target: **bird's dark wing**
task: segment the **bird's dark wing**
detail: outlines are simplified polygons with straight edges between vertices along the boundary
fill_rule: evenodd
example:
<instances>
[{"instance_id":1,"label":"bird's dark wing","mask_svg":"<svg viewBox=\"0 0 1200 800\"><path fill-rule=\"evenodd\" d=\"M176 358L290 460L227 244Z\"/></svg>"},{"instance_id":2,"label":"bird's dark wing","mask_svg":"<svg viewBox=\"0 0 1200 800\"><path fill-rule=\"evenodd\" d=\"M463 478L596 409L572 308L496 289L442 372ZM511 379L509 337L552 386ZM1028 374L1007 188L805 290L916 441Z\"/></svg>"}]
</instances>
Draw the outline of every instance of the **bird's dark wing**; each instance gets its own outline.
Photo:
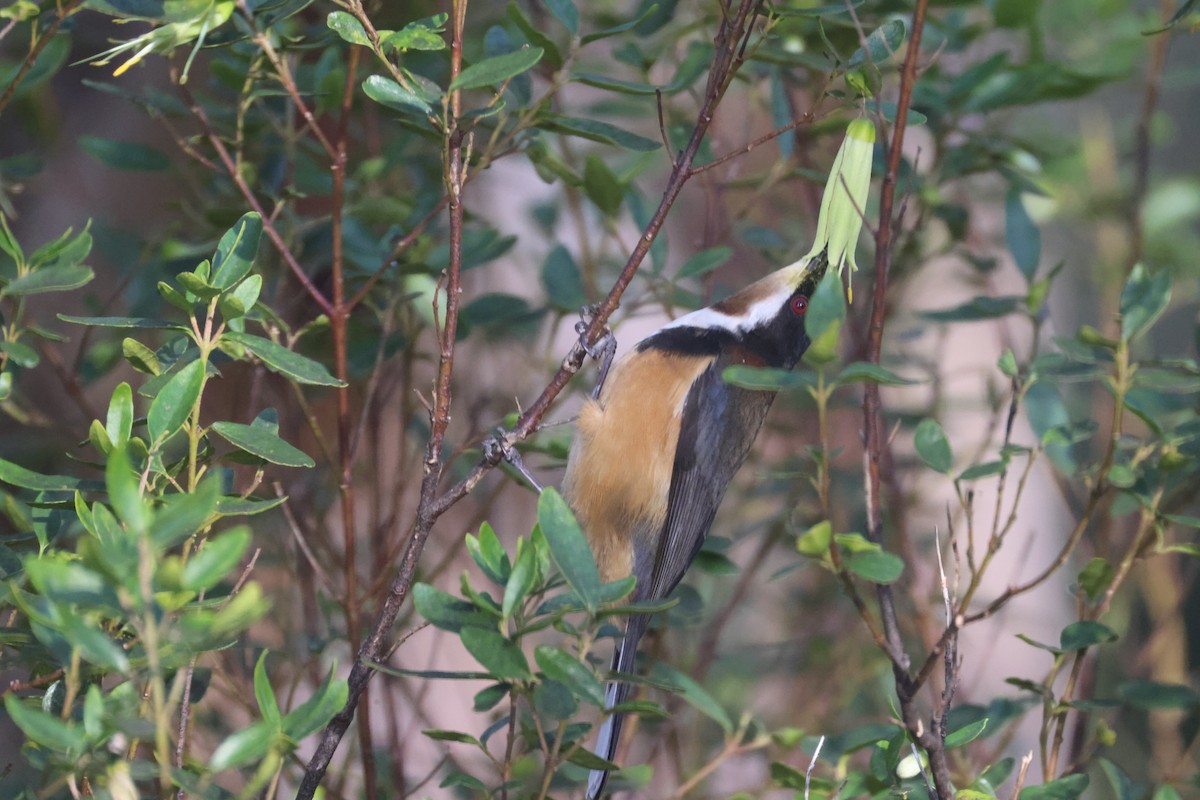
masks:
<instances>
[{"instance_id":1,"label":"bird's dark wing","mask_svg":"<svg viewBox=\"0 0 1200 800\"><path fill-rule=\"evenodd\" d=\"M747 455L775 396L773 392L747 390L725 383L720 375L733 361L719 356L694 382L685 400L668 499L668 509L646 592L636 592L642 600L666 597L679 582L701 547L728 485Z\"/></svg>"}]
</instances>

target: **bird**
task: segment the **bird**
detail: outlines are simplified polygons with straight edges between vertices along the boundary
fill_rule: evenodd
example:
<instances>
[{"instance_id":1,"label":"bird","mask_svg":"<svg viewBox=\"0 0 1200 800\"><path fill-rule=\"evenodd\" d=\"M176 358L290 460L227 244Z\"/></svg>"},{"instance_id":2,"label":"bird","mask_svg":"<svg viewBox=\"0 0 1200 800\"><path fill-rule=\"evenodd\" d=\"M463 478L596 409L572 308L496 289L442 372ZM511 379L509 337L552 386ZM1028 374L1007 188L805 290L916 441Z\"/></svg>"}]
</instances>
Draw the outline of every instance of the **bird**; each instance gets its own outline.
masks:
<instances>
[{"instance_id":1,"label":"bird","mask_svg":"<svg viewBox=\"0 0 1200 800\"><path fill-rule=\"evenodd\" d=\"M772 391L738 387L722 379L725 368L738 365L792 370L811 343L804 324L809 302L829 265L824 251L776 271L720 301L672 320L636 345L617 362L581 410L562 485L563 494L589 540L601 578L608 582L635 576L633 602L668 598L701 548L727 487L749 452L776 394ZM616 755L624 714L610 710L628 699L632 686L616 677L607 686L605 708L611 712L599 731L595 753L610 763ZM616 676L634 674L638 643L647 628L649 616L637 613L626 618L622 637L613 654L612 671ZM598 769L590 773L586 798L598 800L609 774Z\"/></svg>"}]
</instances>

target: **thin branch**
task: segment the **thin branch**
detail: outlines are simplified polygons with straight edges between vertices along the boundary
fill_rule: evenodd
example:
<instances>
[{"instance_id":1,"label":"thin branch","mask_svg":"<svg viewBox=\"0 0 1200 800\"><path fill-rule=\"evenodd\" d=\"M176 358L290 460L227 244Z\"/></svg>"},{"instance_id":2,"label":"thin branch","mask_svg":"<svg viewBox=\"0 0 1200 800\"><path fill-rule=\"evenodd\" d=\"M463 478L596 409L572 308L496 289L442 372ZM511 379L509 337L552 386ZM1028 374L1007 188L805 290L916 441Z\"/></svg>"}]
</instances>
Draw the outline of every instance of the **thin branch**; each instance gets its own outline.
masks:
<instances>
[{"instance_id":1,"label":"thin branch","mask_svg":"<svg viewBox=\"0 0 1200 800\"><path fill-rule=\"evenodd\" d=\"M55 18L47 27L33 45L13 78L0 96L0 114L14 96L17 90L35 63L42 51L57 32L62 23L83 4L83 0L71 0L58 8ZM35 27L37 23L35 19L32 23Z\"/></svg>"}]
</instances>

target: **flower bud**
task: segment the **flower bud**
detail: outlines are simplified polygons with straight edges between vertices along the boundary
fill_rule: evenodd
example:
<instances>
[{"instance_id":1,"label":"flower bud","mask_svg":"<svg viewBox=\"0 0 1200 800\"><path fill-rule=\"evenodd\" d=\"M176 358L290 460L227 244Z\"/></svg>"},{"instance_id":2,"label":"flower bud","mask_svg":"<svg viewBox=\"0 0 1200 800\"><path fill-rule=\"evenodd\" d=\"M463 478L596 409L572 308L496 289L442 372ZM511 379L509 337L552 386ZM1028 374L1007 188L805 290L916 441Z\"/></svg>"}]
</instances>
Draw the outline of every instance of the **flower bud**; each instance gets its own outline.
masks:
<instances>
[{"instance_id":1,"label":"flower bud","mask_svg":"<svg viewBox=\"0 0 1200 800\"><path fill-rule=\"evenodd\" d=\"M837 154L822 197L813 249L805 256L805 260L826 251L829 264L837 269L840 278L848 262L851 272L857 270L855 252L864 217L870 186L873 152L876 132L874 123L866 119L856 119L849 124L845 138ZM852 290L848 289L848 298L852 301Z\"/></svg>"}]
</instances>

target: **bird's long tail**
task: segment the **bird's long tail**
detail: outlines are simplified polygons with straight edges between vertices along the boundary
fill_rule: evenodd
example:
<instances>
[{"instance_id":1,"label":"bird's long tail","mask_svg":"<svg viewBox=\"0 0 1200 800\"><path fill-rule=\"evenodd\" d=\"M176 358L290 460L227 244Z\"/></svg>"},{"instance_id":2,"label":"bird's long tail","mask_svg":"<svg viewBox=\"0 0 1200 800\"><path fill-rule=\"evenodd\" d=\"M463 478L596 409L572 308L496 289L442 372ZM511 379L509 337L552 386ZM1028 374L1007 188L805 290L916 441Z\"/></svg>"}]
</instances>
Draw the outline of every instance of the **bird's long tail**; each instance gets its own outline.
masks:
<instances>
[{"instance_id":1,"label":"bird's long tail","mask_svg":"<svg viewBox=\"0 0 1200 800\"><path fill-rule=\"evenodd\" d=\"M649 618L639 615L630 618L626 624L626 631L612 661L612 671L621 674L632 674L635 668L638 644L647 626ZM601 727L594 752L600 757L611 762L616 754L624 718L624 713L612 713ZM622 681L613 681L607 687L605 703L606 709L611 709L628 700L633 688L632 684ZM586 800L599 800L608 778L608 770L593 770L589 776Z\"/></svg>"}]
</instances>

